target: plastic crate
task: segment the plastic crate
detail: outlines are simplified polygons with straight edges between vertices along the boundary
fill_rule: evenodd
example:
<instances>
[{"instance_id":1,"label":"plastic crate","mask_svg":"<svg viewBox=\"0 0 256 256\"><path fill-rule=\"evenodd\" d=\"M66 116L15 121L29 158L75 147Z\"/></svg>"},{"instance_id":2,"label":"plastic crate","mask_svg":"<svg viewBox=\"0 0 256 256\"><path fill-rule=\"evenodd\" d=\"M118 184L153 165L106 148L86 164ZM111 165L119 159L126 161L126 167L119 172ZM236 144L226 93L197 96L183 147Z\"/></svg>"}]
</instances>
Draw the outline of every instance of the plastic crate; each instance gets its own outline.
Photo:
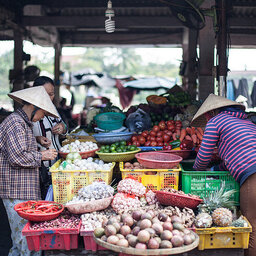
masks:
<instances>
[{"instance_id":1,"label":"plastic crate","mask_svg":"<svg viewBox=\"0 0 256 256\"><path fill-rule=\"evenodd\" d=\"M112 181L113 169L116 163L112 163L112 166L110 170L97 170L93 171L81 170L76 170L72 171L70 170L64 171L57 170L62 160L58 160L50 169L52 177L52 182L54 198L54 201L64 204L72 199L78 192L81 188L88 185L93 183L95 181L104 181L109 185Z\"/></svg>"},{"instance_id":2,"label":"plastic crate","mask_svg":"<svg viewBox=\"0 0 256 256\"><path fill-rule=\"evenodd\" d=\"M31 225L31 222L28 222L25 226L22 231L22 235L26 237L29 250L39 251L40 250L59 250L63 249L66 250L77 249L78 247L78 240L79 232L81 225L81 221L80 223L78 227L79 228L71 229L52 229L32 230L30 229Z\"/></svg>"},{"instance_id":3,"label":"plastic crate","mask_svg":"<svg viewBox=\"0 0 256 256\"><path fill-rule=\"evenodd\" d=\"M219 189L223 180L225 183L225 191L226 191L234 189L238 192L234 193L231 197L231 200L235 201L235 205L239 205L240 200L239 196L240 186L230 174L228 171L186 171L182 170L182 189L186 194L190 193L202 197L200 198L205 197L217 189Z\"/></svg>"},{"instance_id":4,"label":"plastic crate","mask_svg":"<svg viewBox=\"0 0 256 256\"><path fill-rule=\"evenodd\" d=\"M83 238L85 250L90 250L95 252L101 250L106 250L104 251L109 250L105 248L100 246L94 241L93 236L93 231L87 231L83 230L83 229L81 226L80 234Z\"/></svg>"},{"instance_id":5,"label":"plastic crate","mask_svg":"<svg viewBox=\"0 0 256 256\"><path fill-rule=\"evenodd\" d=\"M250 224L246 218L243 218L248 222L249 226L250 227L220 227L204 228L196 229L196 232L199 236L199 242L198 249L201 250L208 249L231 248L241 248L246 249L248 248L250 231L251 232L252 232L252 228Z\"/></svg>"},{"instance_id":6,"label":"plastic crate","mask_svg":"<svg viewBox=\"0 0 256 256\"><path fill-rule=\"evenodd\" d=\"M128 170L130 169L124 169L124 167L123 162L120 162L119 166L122 174L122 179L124 179L128 177L133 177L140 182L148 189L155 190L159 190L163 188L173 188L177 190L178 190L179 180L179 174L181 170L180 166L180 164L178 169L134 169ZM156 174L145 174L148 172L156 172Z\"/></svg>"}]
</instances>

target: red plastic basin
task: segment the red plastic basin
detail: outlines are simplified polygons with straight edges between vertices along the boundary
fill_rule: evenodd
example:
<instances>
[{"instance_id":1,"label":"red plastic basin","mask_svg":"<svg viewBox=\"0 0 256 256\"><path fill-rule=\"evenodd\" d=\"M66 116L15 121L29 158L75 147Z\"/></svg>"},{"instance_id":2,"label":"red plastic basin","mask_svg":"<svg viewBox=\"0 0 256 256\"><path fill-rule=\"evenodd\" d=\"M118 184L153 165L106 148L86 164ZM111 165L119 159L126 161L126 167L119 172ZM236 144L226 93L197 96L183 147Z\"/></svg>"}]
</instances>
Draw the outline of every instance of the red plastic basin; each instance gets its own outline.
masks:
<instances>
[{"instance_id":1,"label":"red plastic basin","mask_svg":"<svg viewBox=\"0 0 256 256\"><path fill-rule=\"evenodd\" d=\"M172 169L177 168L179 163L182 161L182 157L181 157L177 155L165 153L155 152L143 152L135 155L135 156L140 164L147 168L154 169Z\"/></svg>"}]
</instances>

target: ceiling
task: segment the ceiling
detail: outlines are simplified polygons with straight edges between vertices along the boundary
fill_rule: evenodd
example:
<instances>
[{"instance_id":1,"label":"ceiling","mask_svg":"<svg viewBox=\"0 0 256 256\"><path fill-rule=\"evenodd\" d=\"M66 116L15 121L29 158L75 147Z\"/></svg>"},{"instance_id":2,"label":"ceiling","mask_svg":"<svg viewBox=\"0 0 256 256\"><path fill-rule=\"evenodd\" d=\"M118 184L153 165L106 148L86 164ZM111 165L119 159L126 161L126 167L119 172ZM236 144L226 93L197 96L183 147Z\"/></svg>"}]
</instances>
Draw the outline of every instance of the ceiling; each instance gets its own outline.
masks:
<instances>
[{"instance_id":1,"label":"ceiling","mask_svg":"<svg viewBox=\"0 0 256 256\"><path fill-rule=\"evenodd\" d=\"M0 0L0 40L11 40L15 37L13 31L20 31L26 39L43 46L52 46L57 43L59 43L64 46L89 46L96 45L100 46L129 45L181 45L183 34L185 27L173 16L169 6L173 0L112 0L113 8L115 12L116 31L110 34L106 33L104 28L107 0L64 0L60 1L50 0ZM228 8L229 20L229 29L231 42L233 46L241 46L245 47L256 46L256 1L252 0L233 0Z\"/></svg>"}]
</instances>

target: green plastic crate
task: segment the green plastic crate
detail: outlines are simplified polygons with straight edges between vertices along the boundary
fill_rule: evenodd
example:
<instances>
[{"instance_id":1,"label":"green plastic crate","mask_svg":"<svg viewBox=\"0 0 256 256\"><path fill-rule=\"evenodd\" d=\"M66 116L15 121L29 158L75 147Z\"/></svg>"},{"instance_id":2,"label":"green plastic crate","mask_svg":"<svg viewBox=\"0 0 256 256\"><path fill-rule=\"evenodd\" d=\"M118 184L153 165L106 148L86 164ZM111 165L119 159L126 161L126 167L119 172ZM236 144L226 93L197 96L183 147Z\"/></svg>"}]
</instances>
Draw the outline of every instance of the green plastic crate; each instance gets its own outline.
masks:
<instances>
[{"instance_id":1,"label":"green plastic crate","mask_svg":"<svg viewBox=\"0 0 256 256\"><path fill-rule=\"evenodd\" d=\"M235 189L237 192L233 194L231 198L238 206L239 204L240 186L230 174L228 171L186 171L183 169L192 169L187 164L182 164L182 191L203 197L205 197L217 189L219 189L222 181L225 181L225 191Z\"/></svg>"}]
</instances>

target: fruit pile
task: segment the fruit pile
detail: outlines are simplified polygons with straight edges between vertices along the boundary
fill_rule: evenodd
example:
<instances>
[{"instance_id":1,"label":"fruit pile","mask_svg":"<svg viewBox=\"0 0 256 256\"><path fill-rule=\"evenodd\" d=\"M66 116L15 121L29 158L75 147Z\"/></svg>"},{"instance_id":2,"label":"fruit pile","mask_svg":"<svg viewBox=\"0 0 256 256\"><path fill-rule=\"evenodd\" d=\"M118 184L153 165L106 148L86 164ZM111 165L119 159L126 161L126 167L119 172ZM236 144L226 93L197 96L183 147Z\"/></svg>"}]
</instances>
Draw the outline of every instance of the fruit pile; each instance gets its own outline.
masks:
<instances>
[{"instance_id":1,"label":"fruit pile","mask_svg":"<svg viewBox=\"0 0 256 256\"><path fill-rule=\"evenodd\" d=\"M196 238L193 232L186 228L184 226L179 220L180 218L176 216L169 218L166 214L161 212L157 214L153 211L149 211L135 210L131 214L125 213L111 218L106 222L103 228L96 228L94 231L95 236L108 243L123 247L132 247L138 249L165 249L192 244Z\"/></svg>"},{"instance_id":2,"label":"fruit pile","mask_svg":"<svg viewBox=\"0 0 256 256\"><path fill-rule=\"evenodd\" d=\"M164 150L169 150L177 148L183 150L190 150L196 146L200 146L202 141L203 135L204 133L202 128L189 127L182 129L182 122L180 121L168 120L170 121L159 121L158 125L154 125L151 131L143 131L141 134L132 136L131 141L128 142L128 145L134 145L138 147L141 146L146 146L157 147L155 146L163 147Z\"/></svg>"},{"instance_id":3,"label":"fruit pile","mask_svg":"<svg viewBox=\"0 0 256 256\"><path fill-rule=\"evenodd\" d=\"M126 141L119 141L121 142L116 142L110 145L104 145L100 148L99 152L104 153L120 153L134 151L138 149L136 145L127 145Z\"/></svg>"},{"instance_id":4,"label":"fruit pile","mask_svg":"<svg viewBox=\"0 0 256 256\"><path fill-rule=\"evenodd\" d=\"M131 141L127 144L129 145L144 146L153 146L151 147L160 146L164 146L164 145L176 140L180 137L182 125L181 121L175 121L171 120L166 122L164 121L159 122L159 124L154 126L153 127L151 131L143 131L140 135L136 135L132 136Z\"/></svg>"}]
</instances>

